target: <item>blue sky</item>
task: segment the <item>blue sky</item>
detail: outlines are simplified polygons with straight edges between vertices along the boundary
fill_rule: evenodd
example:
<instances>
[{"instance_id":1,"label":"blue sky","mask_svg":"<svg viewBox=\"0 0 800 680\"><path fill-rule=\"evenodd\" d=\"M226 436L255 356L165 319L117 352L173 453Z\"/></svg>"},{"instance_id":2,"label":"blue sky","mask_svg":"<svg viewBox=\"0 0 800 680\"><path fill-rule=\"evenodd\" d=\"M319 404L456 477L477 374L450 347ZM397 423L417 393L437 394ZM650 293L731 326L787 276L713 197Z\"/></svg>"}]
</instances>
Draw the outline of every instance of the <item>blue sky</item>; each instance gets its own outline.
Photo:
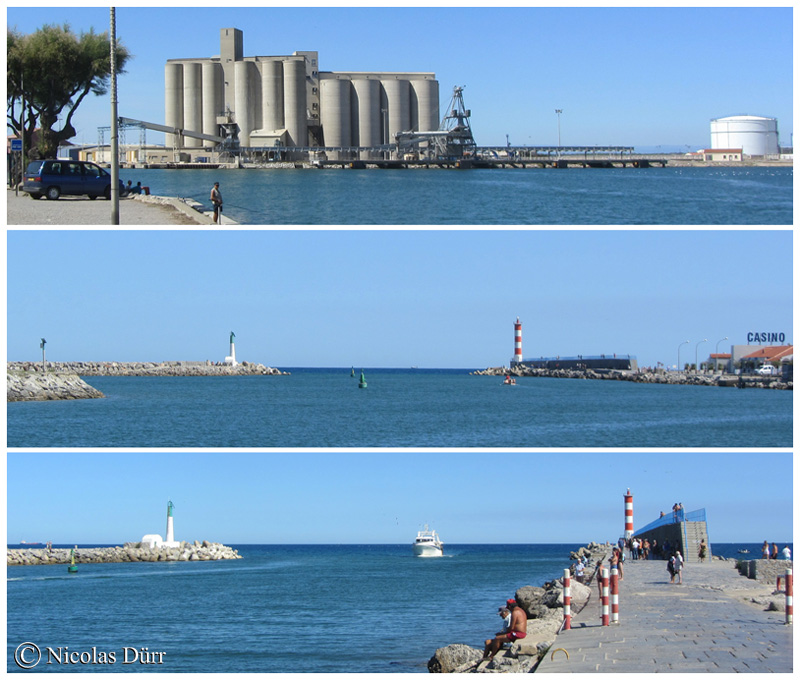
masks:
<instances>
[{"instance_id":1,"label":"blue sky","mask_svg":"<svg viewBox=\"0 0 800 680\"><path fill-rule=\"evenodd\" d=\"M555 145L558 137L556 109L562 109L561 136L564 145L627 145L642 150L683 150L710 146L710 119L740 114L777 117L782 145L790 146L793 129L792 7L556 8L403 7L165 8L135 6L117 7L117 35L135 57L119 81L119 115L164 123L164 65L168 58L207 57L219 54L219 28L236 27L244 30L245 56L286 55L298 50L318 50L322 71L434 71L440 83L440 109L444 111L455 85L463 86L476 140L483 145L505 144L507 134L512 144ZM45 23L68 24L76 31L109 29L108 7L61 8L8 7L7 24L29 34ZM97 126L108 126L108 97L85 100L73 122L78 130L75 143L97 143ZM148 142L163 142L163 137L148 132Z\"/></svg>"},{"instance_id":2,"label":"blue sky","mask_svg":"<svg viewBox=\"0 0 800 680\"><path fill-rule=\"evenodd\" d=\"M634 525L637 530L680 501L687 511L706 508L711 542L791 541L792 529L792 454L788 453L431 453L8 453L8 540L66 543L116 543L139 540L145 533L165 534L167 500L173 500L176 540L209 540L230 543L409 543L426 522L448 543L529 543L615 540L624 530L624 493L629 486L634 496ZM769 484L760 489L753 484L753 466L770 471Z\"/></svg>"},{"instance_id":3,"label":"blue sky","mask_svg":"<svg viewBox=\"0 0 800 680\"><path fill-rule=\"evenodd\" d=\"M706 231L499 231L251 231L218 232L204 231L8 231L7 336L9 360L38 360L40 338L47 338L47 358L53 361L115 361L222 360L228 353L229 331L236 332L237 359L277 366L331 366L469 368L507 365L513 355L513 322L518 315L523 323L523 357L617 354L637 355L640 365L675 364L681 342L681 363L694 362L695 349L701 361L717 348L729 351L731 344L746 344L747 332L783 332L792 343L792 231ZM510 246L524 256L508 258Z\"/></svg>"}]
</instances>

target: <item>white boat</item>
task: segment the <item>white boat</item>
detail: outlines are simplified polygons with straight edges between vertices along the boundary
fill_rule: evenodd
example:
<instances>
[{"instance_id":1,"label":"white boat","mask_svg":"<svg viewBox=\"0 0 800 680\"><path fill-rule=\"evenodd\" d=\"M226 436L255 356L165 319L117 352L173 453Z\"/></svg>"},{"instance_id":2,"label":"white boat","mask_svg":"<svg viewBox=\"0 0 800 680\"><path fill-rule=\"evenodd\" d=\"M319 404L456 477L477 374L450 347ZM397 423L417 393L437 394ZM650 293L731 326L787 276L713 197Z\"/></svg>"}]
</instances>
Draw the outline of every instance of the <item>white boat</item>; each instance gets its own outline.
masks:
<instances>
[{"instance_id":1,"label":"white boat","mask_svg":"<svg viewBox=\"0 0 800 680\"><path fill-rule=\"evenodd\" d=\"M443 544L435 531L429 529L426 523L424 530L419 531L413 545L413 551L415 556L422 557L439 557L443 555Z\"/></svg>"}]
</instances>

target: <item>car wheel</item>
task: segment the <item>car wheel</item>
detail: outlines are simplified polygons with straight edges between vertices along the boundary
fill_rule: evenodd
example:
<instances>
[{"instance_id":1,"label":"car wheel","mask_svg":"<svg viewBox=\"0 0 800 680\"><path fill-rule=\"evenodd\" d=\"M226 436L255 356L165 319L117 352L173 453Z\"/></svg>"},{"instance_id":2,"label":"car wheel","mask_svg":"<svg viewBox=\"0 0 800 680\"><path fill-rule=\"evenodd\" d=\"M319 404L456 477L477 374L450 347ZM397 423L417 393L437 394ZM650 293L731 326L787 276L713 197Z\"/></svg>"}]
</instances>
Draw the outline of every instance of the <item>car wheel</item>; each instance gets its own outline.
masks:
<instances>
[{"instance_id":1,"label":"car wheel","mask_svg":"<svg viewBox=\"0 0 800 680\"><path fill-rule=\"evenodd\" d=\"M59 187L51 186L46 190L46 196L48 200L57 200L60 195L60 191Z\"/></svg>"},{"instance_id":2,"label":"car wheel","mask_svg":"<svg viewBox=\"0 0 800 680\"><path fill-rule=\"evenodd\" d=\"M111 198L111 189L110 184L104 191L104 196L106 200L110 200Z\"/></svg>"}]
</instances>

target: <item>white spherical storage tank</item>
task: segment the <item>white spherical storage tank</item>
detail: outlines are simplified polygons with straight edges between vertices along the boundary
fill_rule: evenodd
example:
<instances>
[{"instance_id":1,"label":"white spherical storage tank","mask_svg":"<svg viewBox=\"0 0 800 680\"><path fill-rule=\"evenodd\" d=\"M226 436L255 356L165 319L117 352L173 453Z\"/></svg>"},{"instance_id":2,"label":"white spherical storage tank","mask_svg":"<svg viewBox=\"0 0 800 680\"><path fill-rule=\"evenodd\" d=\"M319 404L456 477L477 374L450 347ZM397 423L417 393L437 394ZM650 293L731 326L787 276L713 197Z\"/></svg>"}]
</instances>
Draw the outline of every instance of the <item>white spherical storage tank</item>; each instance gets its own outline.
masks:
<instances>
[{"instance_id":1,"label":"white spherical storage tank","mask_svg":"<svg viewBox=\"0 0 800 680\"><path fill-rule=\"evenodd\" d=\"M779 151L777 123L777 119L759 116L739 115L711 120L711 149L736 149L741 148L744 155L757 156L777 155Z\"/></svg>"}]
</instances>

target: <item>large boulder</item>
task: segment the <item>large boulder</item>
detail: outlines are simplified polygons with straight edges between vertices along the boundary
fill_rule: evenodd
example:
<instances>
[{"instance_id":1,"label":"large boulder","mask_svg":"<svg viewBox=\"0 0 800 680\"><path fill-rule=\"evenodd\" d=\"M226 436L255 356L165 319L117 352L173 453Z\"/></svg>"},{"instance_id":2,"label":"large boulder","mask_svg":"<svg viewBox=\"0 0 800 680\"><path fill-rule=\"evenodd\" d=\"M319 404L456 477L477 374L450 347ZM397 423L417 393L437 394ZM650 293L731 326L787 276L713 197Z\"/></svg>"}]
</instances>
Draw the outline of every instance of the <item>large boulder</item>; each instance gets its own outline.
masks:
<instances>
[{"instance_id":1,"label":"large boulder","mask_svg":"<svg viewBox=\"0 0 800 680\"><path fill-rule=\"evenodd\" d=\"M433 657L429 660L427 666L430 673L452 673L459 669L463 672L463 667L479 663L483 655L482 651L476 649L463 644L452 644L445 647L437 649Z\"/></svg>"},{"instance_id":2,"label":"large boulder","mask_svg":"<svg viewBox=\"0 0 800 680\"><path fill-rule=\"evenodd\" d=\"M523 608L529 618L537 618L537 609L542 603L542 599L545 591L542 587L528 586L524 586L516 590L515 595L515 599L519 606Z\"/></svg>"}]
</instances>

